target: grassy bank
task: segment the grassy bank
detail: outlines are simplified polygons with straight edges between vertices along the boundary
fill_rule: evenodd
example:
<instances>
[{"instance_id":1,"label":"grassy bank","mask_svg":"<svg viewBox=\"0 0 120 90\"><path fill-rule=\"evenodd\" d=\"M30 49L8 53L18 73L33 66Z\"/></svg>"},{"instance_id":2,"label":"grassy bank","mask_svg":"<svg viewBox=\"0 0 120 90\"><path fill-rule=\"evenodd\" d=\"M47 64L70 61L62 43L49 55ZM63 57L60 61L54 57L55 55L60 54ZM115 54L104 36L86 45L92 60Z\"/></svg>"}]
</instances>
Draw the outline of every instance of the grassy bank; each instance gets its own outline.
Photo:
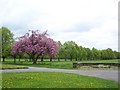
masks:
<instances>
[{"instance_id":1,"label":"grassy bank","mask_svg":"<svg viewBox=\"0 0 120 90\"><path fill-rule=\"evenodd\" d=\"M0 69L4 70L5 69L27 69L29 67L23 66L14 65L4 64L0 64Z\"/></svg>"},{"instance_id":2,"label":"grassy bank","mask_svg":"<svg viewBox=\"0 0 120 90\"><path fill-rule=\"evenodd\" d=\"M19 72L21 73L3 73L2 76L2 87L5 88L118 88L118 83L114 81L108 80L92 77L79 75L75 74L62 73L58 72L60 73L54 72L26 72L28 73L24 72L25 73L21 72Z\"/></svg>"}]
</instances>

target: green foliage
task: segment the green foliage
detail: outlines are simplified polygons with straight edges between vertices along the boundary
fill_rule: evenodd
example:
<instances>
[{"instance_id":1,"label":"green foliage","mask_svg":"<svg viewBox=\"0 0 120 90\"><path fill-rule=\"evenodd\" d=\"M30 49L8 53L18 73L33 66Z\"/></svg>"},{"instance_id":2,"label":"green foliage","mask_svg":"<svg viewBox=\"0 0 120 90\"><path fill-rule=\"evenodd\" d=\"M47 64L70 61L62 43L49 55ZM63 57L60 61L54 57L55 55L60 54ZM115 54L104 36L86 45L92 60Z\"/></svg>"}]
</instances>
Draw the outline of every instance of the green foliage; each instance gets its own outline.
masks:
<instances>
[{"instance_id":1,"label":"green foliage","mask_svg":"<svg viewBox=\"0 0 120 90\"><path fill-rule=\"evenodd\" d=\"M110 80L107 80L94 77L80 75L67 73L55 72L21 72L19 73L2 73L2 87L5 88L118 88L118 83L114 81Z\"/></svg>"},{"instance_id":2,"label":"green foliage","mask_svg":"<svg viewBox=\"0 0 120 90\"><path fill-rule=\"evenodd\" d=\"M93 47L92 50L93 54L93 58L94 60L99 59L100 59L101 55L100 51L96 49Z\"/></svg>"},{"instance_id":3,"label":"green foliage","mask_svg":"<svg viewBox=\"0 0 120 90\"><path fill-rule=\"evenodd\" d=\"M117 59L115 58L119 59L120 57L119 58L120 54L120 53L112 50L111 48L107 48L109 49L101 50L101 58L104 59Z\"/></svg>"},{"instance_id":4,"label":"green foliage","mask_svg":"<svg viewBox=\"0 0 120 90\"><path fill-rule=\"evenodd\" d=\"M99 50L93 47L92 49L87 48L80 46L78 46L75 42L71 41L68 41L66 42L62 45L59 40L59 44L60 46L59 51L57 57L58 58L63 58L73 60L71 59L76 59L76 61L83 60L97 60L95 59L99 60L102 59L100 60L105 59L120 59L120 52L114 51L110 48L102 50Z\"/></svg>"},{"instance_id":5,"label":"green foliage","mask_svg":"<svg viewBox=\"0 0 120 90\"><path fill-rule=\"evenodd\" d=\"M58 41L59 47L58 53L57 56L59 58L66 58L67 53L64 46L62 45L60 41Z\"/></svg>"},{"instance_id":6,"label":"green foliage","mask_svg":"<svg viewBox=\"0 0 120 90\"><path fill-rule=\"evenodd\" d=\"M75 42L71 41L67 41L69 42L65 42L64 45L64 46L68 55L67 54L67 58L70 58L72 61L73 57L74 59L76 54L75 44L76 46Z\"/></svg>"},{"instance_id":7,"label":"green foliage","mask_svg":"<svg viewBox=\"0 0 120 90\"><path fill-rule=\"evenodd\" d=\"M2 57L5 58L8 56L10 56L10 54L11 46L14 40L13 37L13 35L8 28L4 27L3 27L1 28L0 29L0 34L2 37Z\"/></svg>"},{"instance_id":8,"label":"green foliage","mask_svg":"<svg viewBox=\"0 0 120 90\"><path fill-rule=\"evenodd\" d=\"M81 58L82 56L81 60L86 60L87 58L87 53L85 49L86 48L81 47Z\"/></svg>"},{"instance_id":9,"label":"green foliage","mask_svg":"<svg viewBox=\"0 0 120 90\"><path fill-rule=\"evenodd\" d=\"M90 48L85 48L87 53L87 60L92 60L93 58L93 54L92 50L88 49Z\"/></svg>"},{"instance_id":10,"label":"green foliage","mask_svg":"<svg viewBox=\"0 0 120 90\"><path fill-rule=\"evenodd\" d=\"M68 41L62 44L59 40L58 42L60 47L59 48L57 55L58 60L63 59L67 60L67 59L71 60L71 61L75 59L76 61L87 60L97 60L95 59L99 60L102 59L100 60L105 59L120 59L120 52L114 51L110 48L105 49L103 50L99 50L93 47L92 49L83 47L83 46L78 45L73 41ZM14 42L13 35L9 29L5 27L1 27L0 30L0 38L1 38L0 42L1 40L0 45L0 57L2 57L3 59L7 57L10 57L11 46L13 43ZM20 59L23 58L32 58L30 57L25 53L26 54L20 54L15 57L18 58ZM42 58L50 58L49 55L46 55ZM41 58L40 56L39 58Z\"/></svg>"},{"instance_id":11,"label":"green foliage","mask_svg":"<svg viewBox=\"0 0 120 90\"><path fill-rule=\"evenodd\" d=\"M107 48L109 49L106 49L108 55L108 59L116 58L115 57L114 53L111 48Z\"/></svg>"},{"instance_id":12,"label":"green foliage","mask_svg":"<svg viewBox=\"0 0 120 90\"><path fill-rule=\"evenodd\" d=\"M120 52L114 52L116 53L116 57L119 58L120 58Z\"/></svg>"}]
</instances>

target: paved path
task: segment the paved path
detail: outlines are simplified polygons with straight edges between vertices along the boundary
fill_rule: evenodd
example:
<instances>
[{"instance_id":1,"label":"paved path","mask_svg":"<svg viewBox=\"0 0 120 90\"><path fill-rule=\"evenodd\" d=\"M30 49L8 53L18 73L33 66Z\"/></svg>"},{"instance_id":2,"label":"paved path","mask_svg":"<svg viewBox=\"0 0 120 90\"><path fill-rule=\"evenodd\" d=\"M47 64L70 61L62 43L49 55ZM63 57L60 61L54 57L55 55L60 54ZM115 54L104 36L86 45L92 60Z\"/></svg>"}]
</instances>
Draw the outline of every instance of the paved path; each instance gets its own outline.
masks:
<instances>
[{"instance_id":1,"label":"paved path","mask_svg":"<svg viewBox=\"0 0 120 90\"><path fill-rule=\"evenodd\" d=\"M30 67L28 68L30 69L15 69L9 70L11 69L7 70L0 70L0 72L6 73L7 72L58 72L73 73L82 75L91 76L92 76L100 78L104 78L105 79L118 81L118 70L74 70L60 69L45 68Z\"/></svg>"}]
</instances>

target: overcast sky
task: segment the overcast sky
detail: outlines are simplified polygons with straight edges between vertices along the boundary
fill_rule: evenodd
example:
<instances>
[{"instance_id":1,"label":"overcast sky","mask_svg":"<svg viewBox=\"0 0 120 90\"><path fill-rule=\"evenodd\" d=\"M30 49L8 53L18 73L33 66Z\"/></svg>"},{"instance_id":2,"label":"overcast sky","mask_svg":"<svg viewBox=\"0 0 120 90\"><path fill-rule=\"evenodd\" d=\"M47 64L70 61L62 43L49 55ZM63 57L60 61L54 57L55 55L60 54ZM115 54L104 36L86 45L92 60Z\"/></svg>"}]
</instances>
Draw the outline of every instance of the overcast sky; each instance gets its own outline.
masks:
<instances>
[{"instance_id":1,"label":"overcast sky","mask_svg":"<svg viewBox=\"0 0 120 90\"><path fill-rule=\"evenodd\" d=\"M75 41L78 45L82 45L82 46L91 48L94 47L98 49L102 49L111 48L114 50L118 50L118 1L120 0L0 0L0 27L4 26L8 28L14 33L14 37L17 37L23 35L29 31L27 30L39 30L42 32L46 30L48 30L48 34L49 34L51 38L57 41L61 41L63 43L66 41L71 41L71 40Z\"/></svg>"}]
</instances>

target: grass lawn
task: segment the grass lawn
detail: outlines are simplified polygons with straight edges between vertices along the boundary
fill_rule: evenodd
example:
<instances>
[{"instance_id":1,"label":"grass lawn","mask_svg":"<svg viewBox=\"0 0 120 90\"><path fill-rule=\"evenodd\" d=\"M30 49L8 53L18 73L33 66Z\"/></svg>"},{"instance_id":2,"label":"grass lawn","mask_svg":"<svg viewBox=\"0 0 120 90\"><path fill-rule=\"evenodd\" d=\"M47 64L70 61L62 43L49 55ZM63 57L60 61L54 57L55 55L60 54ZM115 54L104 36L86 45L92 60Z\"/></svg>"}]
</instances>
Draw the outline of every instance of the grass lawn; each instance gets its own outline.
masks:
<instances>
[{"instance_id":1,"label":"grass lawn","mask_svg":"<svg viewBox=\"0 0 120 90\"><path fill-rule=\"evenodd\" d=\"M22 62L24 63L17 62L16 65L26 66L37 67L42 67L53 68L57 68L61 69L59 68L64 69L72 69L73 68L72 63L73 62L39 62L36 64L32 64L32 62ZM6 62L4 64L3 62L3 66L5 64L10 64L10 65L14 63L12 63L8 62L10 63Z\"/></svg>"},{"instance_id":2,"label":"grass lawn","mask_svg":"<svg viewBox=\"0 0 120 90\"><path fill-rule=\"evenodd\" d=\"M63 73L57 72L19 72L15 73L2 73L2 87L5 88L118 88L118 83L114 81L110 80L108 80L92 77L80 75L74 74Z\"/></svg>"},{"instance_id":3,"label":"grass lawn","mask_svg":"<svg viewBox=\"0 0 120 90\"><path fill-rule=\"evenodd\" d=\"M57 62L59 61L55 61L49 62L51 61L46 61L40 62L40 61L36 63L38 64L32 64L32 62L20 60L22 61L20 63L17 59L16 64L16 65L27 66L38 67L42 67L53 68L66 69L72 69L73 68L72 63L71 61L61 61ZM13 63L13 59L6 59L6 61L4 62L2 62L2 64L6 64L15 65Z\"/></svg>"},{"instance_id":4,"label":"grass lawn","mask_svg":"<svg viewBox=\"0 0 120 90\"><path fill-rule=\"evenodd\" d=\"M33 66L32 62L25 61L23 58L20 63L17 59L16 64L17 65L27 66L38 67L42 67L53 68L66 69L73 69L73 62L76 62L74 61L65 61L61 60L63 61L58 61L56 60L51 62L47 60L47 61L40 62L40 61L36 63L38 64L34 65ZM113 63L118 63L118 60L91 60L89 61L78 61L81 62L102 62L106 63L110 62ZM4 64L13 64L13 59L7 59L5 62L1 62ZM114 68L114 67L110 69L118 69L116 67ZM82 67L81 69L83 69Z\"/></svg>"},{"instance_id":5,"label":"grass lawn","mask_svg":"<svg viewBox=\"0 0 120 90\"><path fill-rule=\"evenodd\" d=\"M3 64L4 65L0 64L0 69L27 69L29 67L15 65ZM2 65L2 66L1 67L1 65Z\"/></svg>"}]
</instances>

